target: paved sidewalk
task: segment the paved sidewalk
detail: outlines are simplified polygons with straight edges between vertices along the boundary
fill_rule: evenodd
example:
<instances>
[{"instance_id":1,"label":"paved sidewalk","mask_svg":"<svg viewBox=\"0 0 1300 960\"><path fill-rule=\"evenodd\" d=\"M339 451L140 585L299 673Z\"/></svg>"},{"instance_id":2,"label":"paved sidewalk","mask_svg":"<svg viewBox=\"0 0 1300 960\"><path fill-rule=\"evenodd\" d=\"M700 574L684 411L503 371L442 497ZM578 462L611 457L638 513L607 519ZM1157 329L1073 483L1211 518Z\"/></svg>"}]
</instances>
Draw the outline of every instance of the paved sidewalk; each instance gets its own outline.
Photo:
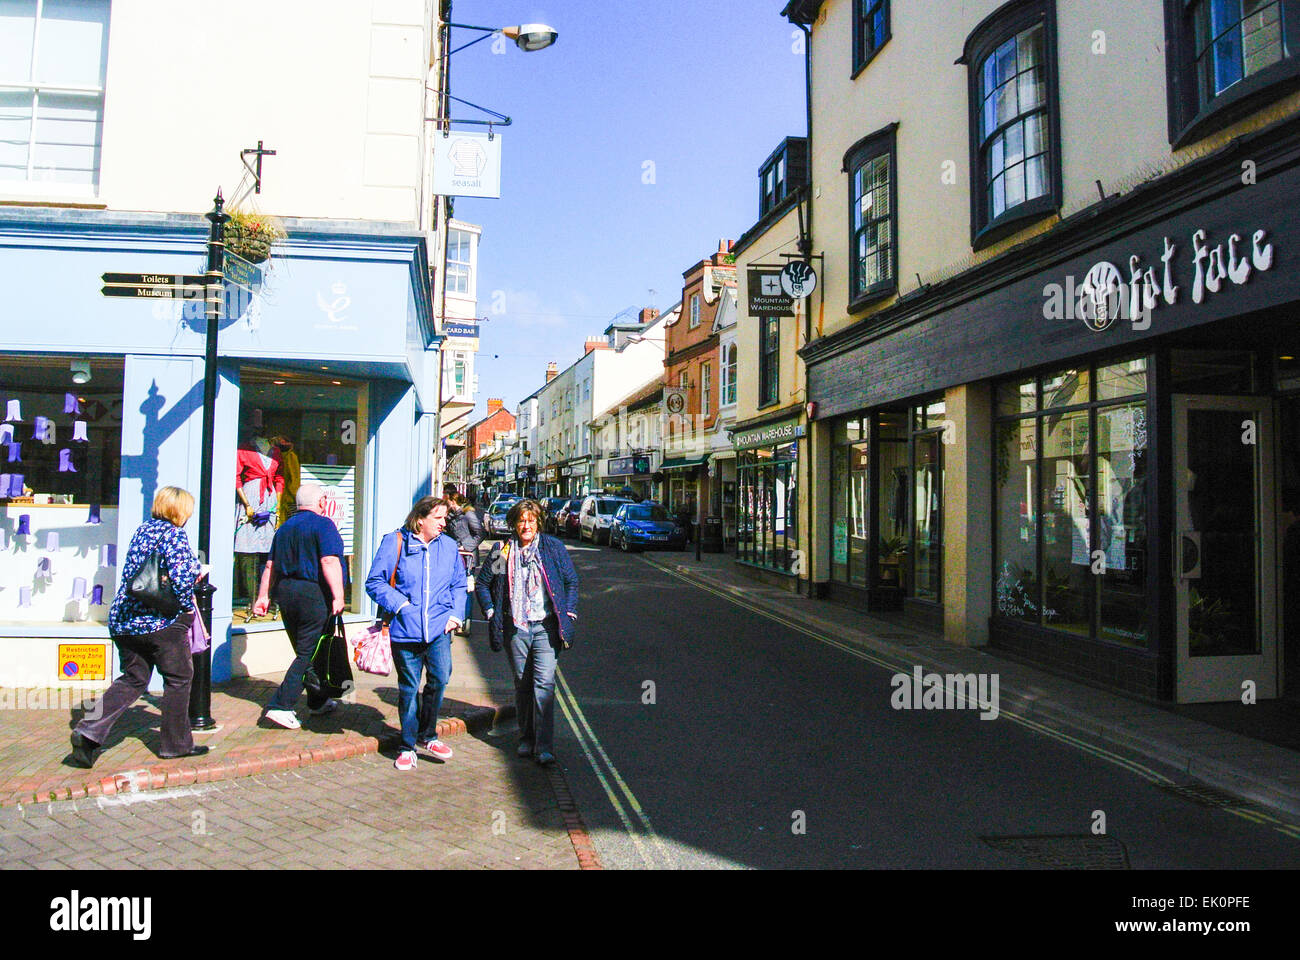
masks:
<instances>
[{"instance_id":1,"label":"paved sidewalk","mask_svg":"<svg viewBox=\"0 0 1300 960\"><path fill-rule=\"evenodd\" d=\"M500 736L461 737L454 741L455 758L446 763L420 761L413 772L397 772L387 758L372 754L300 769L173 789L0 809L0 869L405 869L579 869L584 865L566 828L568 819L544 769L514 756L515 733L503 729Z\"/></svg>"},{"instance_id":2,"label":"paved sidewalk","mask_svg":"<svg viewBox=\"0 0 1300 960\"><path fill-rule=\"evenodd\" d=\"M213 687L211 714L218 723L217 730L195 734L195 743L210 746L210 753L198 758L163 760L158 757L161 695L142 698L122 716L91 771L68 766L70 731L92 700L69 710L65 690L61 707L57 691L0 690L0 704L43 707L0 710L0 806L108 795L230 779L374 753L383 749L397 736L397 673L384 678L355 671L356 690L332 715L310 717L304 695L297 706L303 729L287 731L260 718L283 674L243 678ZM457 638L453 645L453 679L446 692L438 728L441 737L488 728L513 712L513 687L504 661L499 672L485 678L469 645L486 645L481 621L470 639Z\"/></svg>"},{"instance_id":3,"label":"paved sidewalk","mask_svg":"<svg viewBox=\"0 0 1300 960\"><path fill-rule=\"evenodd\" d=\"M1216 799L1230 805L1234 797L1300 816L1300 751L1268 742L1263 736L1285 744L1288 730L1277 729L1290 715L1291 704L1209 705L1217 710L1197 711L1158 705L1065 679L983 648L955 646L909 622L872 615L834 603L810 599L746 577L729 554L705 554L699 562L683 554L647 554L646 561L800 625L811 632L855 646L900 672L909 673L918 665L926 672L999 674L1001 710L1096 744L1111 745L1167 766L1231 796ZM1225 719L1213 725L1205 720L1220 716Z\"/></svg>"}]
</instances>

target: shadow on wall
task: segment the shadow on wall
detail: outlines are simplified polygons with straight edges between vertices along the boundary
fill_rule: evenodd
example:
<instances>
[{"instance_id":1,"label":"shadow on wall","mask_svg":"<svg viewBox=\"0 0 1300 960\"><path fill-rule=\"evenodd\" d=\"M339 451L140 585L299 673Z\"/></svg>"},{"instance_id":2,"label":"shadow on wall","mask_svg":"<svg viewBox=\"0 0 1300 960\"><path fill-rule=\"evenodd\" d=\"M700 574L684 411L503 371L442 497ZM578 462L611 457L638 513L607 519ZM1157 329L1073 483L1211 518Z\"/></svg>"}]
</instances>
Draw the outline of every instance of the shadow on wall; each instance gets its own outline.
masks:
<instances>
[{"instance_id":1,"label":"shadow on wall","mask_svg":"<svg viewBox=\"0 0 1300 960\"><path fill-rule=\"evenodd\" d=\"M144 418L141 453L122 457L121 476L141 480L142 517L147 518L151 515L153 499L159 484L159 463L158 452L166 440L202 406L203 381L196 382L164 415L167 398L161 394L155 379L151 384L145 399L138 408ZM131 403L128 398L124 407Z\"/></svg>"}]
</instances>

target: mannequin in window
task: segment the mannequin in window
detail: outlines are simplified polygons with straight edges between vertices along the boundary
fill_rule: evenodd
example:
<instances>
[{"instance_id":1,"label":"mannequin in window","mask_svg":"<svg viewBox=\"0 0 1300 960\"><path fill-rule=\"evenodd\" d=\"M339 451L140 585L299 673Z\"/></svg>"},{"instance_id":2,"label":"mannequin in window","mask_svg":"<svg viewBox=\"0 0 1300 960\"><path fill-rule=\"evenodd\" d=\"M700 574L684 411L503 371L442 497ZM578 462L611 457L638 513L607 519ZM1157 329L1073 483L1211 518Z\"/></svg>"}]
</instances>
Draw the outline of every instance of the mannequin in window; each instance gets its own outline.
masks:
<instances>
[{"instance_id":1,"label":"mannequin in window","mask_svg":"<svg viewBox=\"0 0 1300 960\"><path fill-rule=\"evenodd\" d=\"M278 522L281 495L285 485L279 453L265 437L253 434L240 444L237 453L235 536L234 540L236 589L248 598L249 608L245 615L245 621L252 619L251 606L257 595L260 578Z\"/></svg>"},{"instance_id":2,"label":"mannequin in window","mask_svg":"<svg viewBox=\"0 0 1300 960\"><path fill-rule=\"evenodd\" d=\"M281 458L280 474L285 484L280 499L278 520L281 525L296 511L296 496L301 480L300 459L293 443L285 436L273 437L274 451Z\"/></svg>"}]
</instances>

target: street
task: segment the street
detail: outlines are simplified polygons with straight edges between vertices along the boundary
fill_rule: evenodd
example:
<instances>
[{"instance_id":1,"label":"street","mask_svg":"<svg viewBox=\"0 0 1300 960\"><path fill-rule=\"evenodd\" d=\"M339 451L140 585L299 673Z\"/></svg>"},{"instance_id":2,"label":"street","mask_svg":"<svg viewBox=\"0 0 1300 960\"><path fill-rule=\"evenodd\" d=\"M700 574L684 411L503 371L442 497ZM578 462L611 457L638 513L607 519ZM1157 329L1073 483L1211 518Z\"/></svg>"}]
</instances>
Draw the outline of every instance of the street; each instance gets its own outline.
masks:
<instances>
[{"instance_id":1,"label":"street","mask_svg":"<svg viewBox=\"0 0 1300 960\"><path fill-rule=\"evenodd\" d=\"M987 721L972 709L898 710L891 707L890 673L840 644L831 645L660 570L642 557L570 543L582 586L581 633L573 649L562 657L556 725L559 759L604 864L615 868L1029 868L1053 865L1122 868L1293 868L1300 865L1300 835L1291 827L1197 804L1153 783L1149 767L1112 751L1074 747L1003 716Z\"/></svg>"}]
</instances>

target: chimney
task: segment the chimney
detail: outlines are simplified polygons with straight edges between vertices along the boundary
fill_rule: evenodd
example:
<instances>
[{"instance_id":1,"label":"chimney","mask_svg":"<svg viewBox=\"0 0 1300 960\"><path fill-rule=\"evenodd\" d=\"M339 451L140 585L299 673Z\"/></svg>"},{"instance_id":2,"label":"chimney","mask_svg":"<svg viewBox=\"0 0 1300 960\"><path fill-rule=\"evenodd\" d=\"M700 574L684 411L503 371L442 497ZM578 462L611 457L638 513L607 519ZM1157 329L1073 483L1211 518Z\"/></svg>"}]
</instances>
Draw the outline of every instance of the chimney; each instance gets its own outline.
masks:
<instances>
[{"instance_id":1,"label":"chimney","mask_svg":"<svg viewBox=\"0 0 1300 960\"><path fill-rule=\"evenodd\" d=\"M660 314L657 308L649 307L641 310L638 318L640 323L643 325L651 323L657 319Z\"/></svg>"},{"instance_id":2,"label":"chimney","mask_svg":"<svg viewBox=\"0 0 1300 960\"><path fill-rule=\"evenodd\" d=\"M549 362L546 371L546 381L548 383L558 375L558 367L556 362Z\"/></svg>"},{"instance_id":3,"label":"chimney","mask_svg":"<svg viewBox=\"0 0 1300 960\"><path fill-rule=\"evenodd\" d=\"M602 336L588 336L585 341L584 356L596 349L609 349L609 344L606 338Z\"/></svg>"},{"instance_id":4,"label":"chimney","mask_svg":"<svg viewBox=\"0 0 1300 960\"><path fill-rule=\"evenodd\" d=\"M490 398L487 401L488 416L491 416L499 411L503 408L504 404L502 399Z\"/></svg>"},{"instance_id":5,"label":"chimney","mask_svg":"<svg viewBox=\"0 0 1300 960\"><path fill-rule=\"evenodd\" d=\"M719 238L718 251L711 258L712 264L716 266L723 264L724 257L730 254L734 248L734 241L723 238Z\"/></svg>"}]
</instances>

